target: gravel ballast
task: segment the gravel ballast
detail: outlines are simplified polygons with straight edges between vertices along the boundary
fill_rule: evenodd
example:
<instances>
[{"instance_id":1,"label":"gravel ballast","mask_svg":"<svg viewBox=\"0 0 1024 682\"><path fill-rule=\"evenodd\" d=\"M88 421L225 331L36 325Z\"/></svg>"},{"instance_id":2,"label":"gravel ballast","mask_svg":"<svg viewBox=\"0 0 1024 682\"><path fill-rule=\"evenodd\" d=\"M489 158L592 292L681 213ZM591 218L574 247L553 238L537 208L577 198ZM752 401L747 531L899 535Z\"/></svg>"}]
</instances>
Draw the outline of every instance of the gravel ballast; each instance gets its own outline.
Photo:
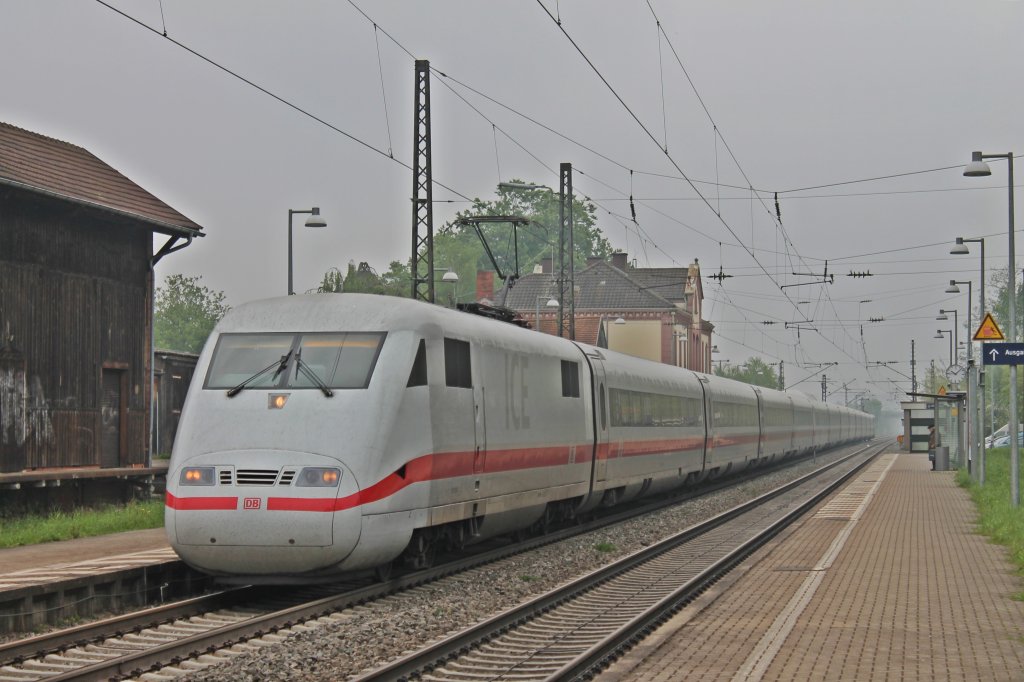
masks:
<instances>
[{"instance_id":1,"label":"gravel ballast","mask_svg":"<svg viewBox=\"0 0 1024 682\"><path fill-rule=\"evenodd\" d=\"M294 629L280 645L253 647L228 661L187 675L189 680L211 681L230 680L342 680L386 663L402 654L469 626L615 560L764 493L825 464L840 455L819 455L814 461L808 460L727 490L716 492L625 523L579 536L403 592L368 605L352 608Z\"/></svg>"}]
</instances>

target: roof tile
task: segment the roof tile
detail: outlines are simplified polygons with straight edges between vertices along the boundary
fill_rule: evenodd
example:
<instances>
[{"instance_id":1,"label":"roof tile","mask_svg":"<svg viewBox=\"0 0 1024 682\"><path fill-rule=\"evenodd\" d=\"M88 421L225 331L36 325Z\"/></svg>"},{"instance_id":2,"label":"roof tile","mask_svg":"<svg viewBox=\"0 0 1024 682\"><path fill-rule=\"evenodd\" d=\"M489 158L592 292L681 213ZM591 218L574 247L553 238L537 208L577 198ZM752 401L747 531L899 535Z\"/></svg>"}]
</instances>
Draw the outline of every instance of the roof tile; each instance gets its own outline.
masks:
<instances>
[{"instance_id":1,"label":"roof tile","mask_svg":"<svg viewBox=\"0 0 1024 682\"><path fill-rule=\"evenodd\" d=\"M41 190L96 204L106 208L137 215L141 219L201 232L200 226L160 200L82 147L42 135L0 122L0 178Z\"/></svg>"}]
</instances>

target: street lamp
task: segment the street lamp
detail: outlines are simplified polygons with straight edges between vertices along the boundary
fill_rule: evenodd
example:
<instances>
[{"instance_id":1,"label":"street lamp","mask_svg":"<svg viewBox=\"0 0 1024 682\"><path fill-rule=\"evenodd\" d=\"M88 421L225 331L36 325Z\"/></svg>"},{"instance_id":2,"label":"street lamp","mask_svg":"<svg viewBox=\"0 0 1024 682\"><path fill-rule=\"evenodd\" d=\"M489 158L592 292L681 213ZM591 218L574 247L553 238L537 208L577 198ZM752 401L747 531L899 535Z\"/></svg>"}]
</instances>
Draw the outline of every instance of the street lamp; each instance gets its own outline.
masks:
<instances>
[{"instance_id":1,"label":"street lamp","mask_svg":"<svg viewBox=\"0 0 1024 682\"><path fill-rule=\"evenodd\" d=\"M957 350L957 352L953 359L958 360L959 347L958 330L958 311L954 309L950 310L940 309L940 314L935 318L938 320L947 321L949 312L954 315L954 325L953 329L954 339L954 346Z\"/></svg>"},{"instance_id":2,"label":"street lamp","mask_svg":"<svg viewBox=\"0 0 1024 682\"><path fill-rule=\"evenodd\" d=\"M984 437L987 430L990 434L994 429L994 424L990 424L990 428L985 430L985 399L984 362L977 366L977 374L978 414L976 434L978 458L977 477L980 484L984 485L985 465ZM987 312L985 302L985 238L969 238L957 237L955 246L949 252L954 255L970 254L967 243L980 243L980 261L979 314L983 316ZM968 324L968 334L970 330L970 324Z\"/></svg>"},{"instance_id":3,"label":"street lamp","mask_svg":"<svg viewBox=\"0 0 1024 682\"><path fill-rule=\"evenodd\" d=\"M545 306L549 308L557 308L559 304L557 299L549 296L536 296L535 326L535 330L540 331L540 301L545 298L548 299Z\"/></svg>"},{"instance_id":4,"label":"street lamp","mask_svg":"<svg viewBox=\"0 0 1024 682\"><path fill-rule=\"evenodd\" d=\"M1017 342L1016 321L1016 269L1015 262L1013 153L997 154L985 154L980 151L973 151L971 162L964 168L963 175L969 177L987 177L992 173L984 159L1005 158L1008 163L1008 267L1009 317L1009 342ZM1018 427L1017 402L1017 365L1012 363L1009 367L1009 425L1011 456L1011 501L1014 508L1020 505L1019 476L1019 445L1017 437Z\"/></svg>"},{"instance_id":5,"label":"street lamp","mask_svg":"<svg viewBox=\"0 0 1024 682\"><path fill-rule=\"evenodd\" d=\"M943 330L939 330L938 329L934 338L938 339L942 339L947 334L949 334L949 365L953 364L953 330Z\"/></svg>"},{"instance_id":6,"label":"street lamp","mask_svg":"<svg viewBox=\"0 0 1024 682\"><path fill-rule=\"evenodd\" d=\"M444 268L433 268L433 272L442 272L446 273L441 278L441 282L453 284L452 290L449 294L449 307L454 307L456 301L455 290L455 286L453 286L459 282L459 277L458 275L451 266Z\"/></svg>"},{"instance_id":7,"label":"street lamp","mask_svg":"<svg viewBox=\"0 0 1024 682\"><path fill-rule=\"evenodd\" d=\"M976 431L980 431L976 412L976 395L974 390L973 345L970 335L972 326L971 317L972 281L964 281L950 280L950 286L946 289L946 293L961 293L958 284L967 284L968 288L967 323L967 404L966 432L970 465L968 472L975 476L979 476L976 465L978 451L984 449L978 447ZM957 364L959 364L959 342L957 348Z\"/></svg>"},{"instance_id":8,"label":"street lamp","mask_svg":"<svg viewBox=\"0 0 1024 682\"><path fill-rule=\"evenodd\" d=\"M287 291L288 295L294 295L293 282L293 240L292 219L294 214L310 214L310 217L306 219L305 226L312 228L322 228L327 226L325 218L320 215L320 210L317 206L307 210L297 210L289 209L288 222L288 287Z\"/></svg>"},{"instance_id":9,"label":"street lamp","mask_svg":"<svg viewBox=\"0 0 1024 682\"><path fill-rule=\"evenodd\" d=\"M565 307L569 308L568 326L569 340L575 340L575 294L574 277L575 271L574 258L575 254L572 212L573 195L571 181L571 164L563 162L560 166L560 189L557 193L551 188L545 185L515 182L498 182L499 190L546 190L559 199L559 268L558 281L559 287L558 336L563 336L565 317Z\"/></svg>"}]
</instances>

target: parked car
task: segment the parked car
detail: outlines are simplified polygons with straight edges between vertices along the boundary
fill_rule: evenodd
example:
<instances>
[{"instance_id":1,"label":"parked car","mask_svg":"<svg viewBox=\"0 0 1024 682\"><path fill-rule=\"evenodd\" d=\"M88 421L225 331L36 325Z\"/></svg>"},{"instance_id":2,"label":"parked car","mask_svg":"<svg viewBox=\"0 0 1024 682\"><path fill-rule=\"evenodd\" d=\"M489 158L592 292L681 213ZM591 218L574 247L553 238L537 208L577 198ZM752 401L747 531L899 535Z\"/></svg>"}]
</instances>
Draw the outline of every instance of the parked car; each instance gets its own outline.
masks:
<instances>
[{"instance_id":1,"label":"parked car","mask_svg":"<svg viewBox=\"0 0 1024 682\"><path fill-rule=\"evenodd\" d=\"M1009 446L1010 442L1010 438L1008 434L1000 437L993 441L991 447L1004 447ZM1024 432L1018 432L1018 446L1024 446Z\"/></svg>"}]
</instances>

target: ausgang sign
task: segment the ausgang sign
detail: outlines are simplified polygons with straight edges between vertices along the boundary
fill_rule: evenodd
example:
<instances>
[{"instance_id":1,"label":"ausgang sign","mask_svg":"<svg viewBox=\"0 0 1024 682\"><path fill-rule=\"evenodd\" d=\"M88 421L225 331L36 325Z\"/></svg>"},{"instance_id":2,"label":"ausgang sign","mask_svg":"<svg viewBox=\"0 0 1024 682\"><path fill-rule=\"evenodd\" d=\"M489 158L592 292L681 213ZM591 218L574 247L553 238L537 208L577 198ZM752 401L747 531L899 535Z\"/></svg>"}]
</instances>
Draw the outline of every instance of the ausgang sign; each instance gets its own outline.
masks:
<instances>
[{"instance_id":1,"label":"ausgang sign","mask_svg":"<svg viewBox=\"0 0 1024 682\"><path fill-rule=\"evenodd\" d=\"M984 365L1019 365L1024 364L1024 343L1007 343L983 343L983 348L982 353Z\"/></svg>"}]
</instances>

